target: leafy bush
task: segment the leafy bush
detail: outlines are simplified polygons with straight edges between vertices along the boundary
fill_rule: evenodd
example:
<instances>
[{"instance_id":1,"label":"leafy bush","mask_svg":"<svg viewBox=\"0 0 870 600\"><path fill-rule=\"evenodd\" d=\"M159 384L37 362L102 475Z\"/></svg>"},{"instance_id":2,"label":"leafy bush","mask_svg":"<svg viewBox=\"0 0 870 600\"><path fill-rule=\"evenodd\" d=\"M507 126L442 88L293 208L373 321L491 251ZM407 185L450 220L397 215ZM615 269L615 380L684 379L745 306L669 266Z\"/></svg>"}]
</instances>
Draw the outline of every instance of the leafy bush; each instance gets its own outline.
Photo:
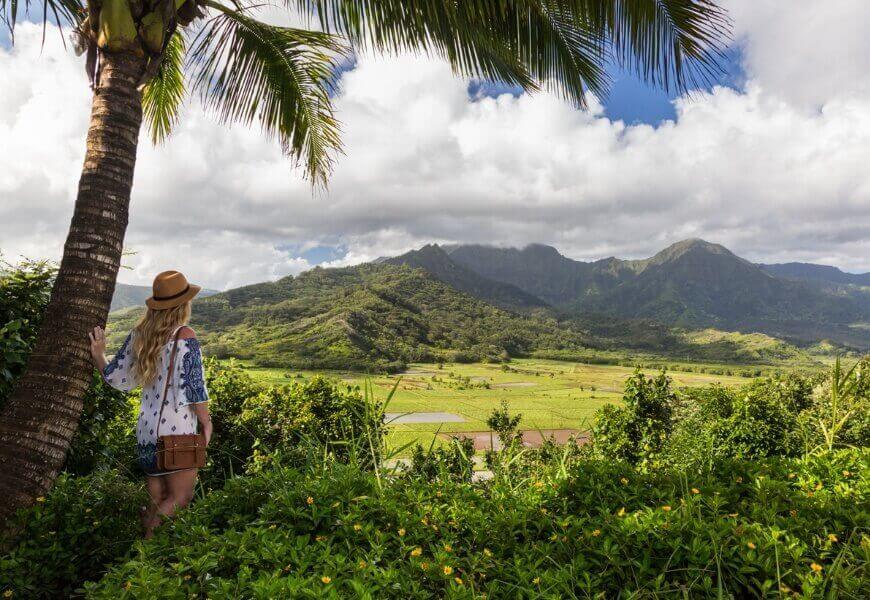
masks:
<instances>
[{"instance_id":1,"label":"leafy bush","mask_svg":"<svg viewBox=\"0 0 870 600\"><path fill-rule=\"evenodd\" d=\"M203 479L208 487L220 487L227 477L253 469L261 470L271 466L277 461L287 464L300 464L313 447L324 448L336 459L346 461L353 457L368 465L381 455L384 431L383 414L379 407L354 388L344 387L321 376L286 386L265 387L258 384L243 370L232 364L222 364L213 359L206 359L205 364L207 382L211 398L210 409L214 426L213 441L209 449L209 469L203 471ZM370 447L367 443L369 439L376 440Z\"/></svg>"},{"instance_id":2,"label":"leafy bush","mask_svg":"<svg viewBox=\"0 0 870 600\"><path fill-rule=\"evenodd\" d=\"M593 442L595 451L599 456L621 460L645 468L652 466L666 442L672 428L672 415L676 396L671 389L671 381L663 369L656 378L647 378L639 370L626 381L622 407L606 406L596 416L596 422L593 428Z\"/></svg>"},{"instance_id":3,"label":"leafy bush","mask_svg":"<svg viewBox=\"0 0 870 600\"><path fill-rule=\"evenodd\" d=\"M853 509L867 502L869 451L847 450L810 458L725 462L715 471L687 479L681 474L642 474L624 463L581 460L570 466L562 477L532 481L522 489L508 488L498 479L484 486L403 477L381 487L373 474L340 464L318 473L281 469L231 480L225 489L208 495L98 582L85 585L90 598L166 597L179 598L367 597L372 598L499 597L754 597L792 592L807 597L867 597L868 513Z\"/></svg>"},{"instance_id":4,"label":"leafy bush","mask_svg":"<svg viewBox=\"0 0 870 600\"><path fill-rule=\"evenodd\" d=\"M115 468L133 478L139 474L137 463L134 429L139 402L138 397L120 392L105 383L99 373L95 371L89 388L83 401L83 410L78 429L71 443L64 470L72 474L83 475L99 469Z\"/></svg>"},{"instance_id":5,"label":"leafy bush","mask_svg":"<svg viewBox=\"0 0 870 600\"><path fill-rule=\"evenodd\" d=\"M11 528L11 537L0 541L3 548L12 548L0 558L0 591L11 592L15 597L52 598L69 596L87 580L96 580L116 561L124 559L134 541L141 536L137 509L147 501L143 486L132 482L115 471L100 471L84 477L61 474L49 494L37 501L36 505L19 513Z\"/></svg>"},{"instance_id":6,"label":"leafy bush","mask_svg":"<svg viewBox=\"0 0 870 600\"><path fill-rule=\"evenodd\" d=\"M429 482L440 481L450 481L470 483L472 479L474 467L473 459L474 453L474 439L453 437L448 445L435 447L433 443L427 450L418 444L413 448L410 464L406 471L409 477Z\"/></svg>"},{"instance_id":7,"label":"leafy bush","mask_svg":"<svg viewBox=\"0 0 870 600\"><path fill-rule=\"evenodd\" d=\"M13 265L0 261L0 408L4 404L17 379L23 372L37 335L45 307L47 306L56 269L50 263L42 261L24 261L17 265Z\"/></svg>"}]
</instances>

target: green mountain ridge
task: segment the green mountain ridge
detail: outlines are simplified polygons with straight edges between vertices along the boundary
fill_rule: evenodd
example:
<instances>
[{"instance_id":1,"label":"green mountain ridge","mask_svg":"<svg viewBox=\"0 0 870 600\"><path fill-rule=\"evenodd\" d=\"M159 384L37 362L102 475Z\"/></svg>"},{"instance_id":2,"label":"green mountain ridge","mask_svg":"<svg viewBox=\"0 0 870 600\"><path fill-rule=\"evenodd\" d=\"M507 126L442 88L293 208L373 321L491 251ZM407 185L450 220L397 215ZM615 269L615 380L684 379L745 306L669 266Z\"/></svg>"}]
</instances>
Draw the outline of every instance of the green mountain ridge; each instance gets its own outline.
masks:
<instances>
[{"instance_id":1,"label":"green mountain ridge","mask_svg":"<svg viewBox=\"0 0 870 600\"><path fill-rule=\"evenodd\" d=\"M805 342L815 342L826 338L863 349L870 343L867 330L853 325L870 321L870 294L859 288L838 288L834 290L807 281L781 278L734 254L723 246L696 239L680 241L645 260L623 260L612 258L587 263L562 256L555 248L534 244L521 249L471 245L450 247L449 254L453 260L485 277L510 284L540 297L561 311L571 314L605 314L628 318L646 318L670 325L693 328L711 327L748 332L759 331L792 338Z\"/></svg>"},{"instance_id":2,"label":"green mountain ridge","mask_svg":"<svg viewBox=\"0 0 870 600\"><path fill-rule=\"evenodd\" d=\"M411 361L497 361L524 355L606 362L623 362L633 356L649 360L650 356L770 365L786 362L816 363L806 352L768 336L688 332L647 321L604 316L592 318L559 315L544 307L519 312L502 309L458 290L421 268L385 262L335 269L316 268L295 277L238 288L194 301L193 324L209 354L250 360L256 365L296 369L327 369L395 372ZM118 345L141 313L137 307L112 313L109 329L113 343Z\"/></svg>"},{"instance_id":3,"label":"green mountain ridge","mask_svg":"<svg viewBox=\"0 0 870 600\"><path fill-rule=\"evenodd\" d=\"M146 299L152 295L152 287L139 285L126 284L118 282L116 284L110 307L110 311L115 311L134 306L143 306ZM204 289L199 293L203 297L219 293L214 290Z\"/></svg>"}]
</instances>

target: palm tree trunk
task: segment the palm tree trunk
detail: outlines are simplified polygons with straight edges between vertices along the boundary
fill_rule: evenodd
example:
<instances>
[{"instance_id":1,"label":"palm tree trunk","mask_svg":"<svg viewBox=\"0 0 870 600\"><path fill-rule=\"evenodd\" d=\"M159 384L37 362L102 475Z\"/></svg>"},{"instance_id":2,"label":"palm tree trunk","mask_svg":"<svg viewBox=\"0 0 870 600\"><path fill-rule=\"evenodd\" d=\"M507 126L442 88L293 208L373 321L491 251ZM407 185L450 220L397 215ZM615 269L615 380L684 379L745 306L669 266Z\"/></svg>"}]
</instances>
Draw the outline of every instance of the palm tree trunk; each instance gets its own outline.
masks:
<instances>
[{"instance_id":1,"label":"palm tree trunk","mask_svg":"<svg viewBox=\"0 0 870 600\"><path fill-rule=\"evenodd\" d=\"M48 490L62 467L72 438L76 430L93 368L90 361L87 331L106 321L122 253L142 115L141 98L136 86L144 68L144 59L125 53L103 55L100 86L94 94L84 164L70 228L58 274L37 340L27 368L0 414L0 518L1 525L19 508L29 505Z\"/></svg>"}]
</instances>

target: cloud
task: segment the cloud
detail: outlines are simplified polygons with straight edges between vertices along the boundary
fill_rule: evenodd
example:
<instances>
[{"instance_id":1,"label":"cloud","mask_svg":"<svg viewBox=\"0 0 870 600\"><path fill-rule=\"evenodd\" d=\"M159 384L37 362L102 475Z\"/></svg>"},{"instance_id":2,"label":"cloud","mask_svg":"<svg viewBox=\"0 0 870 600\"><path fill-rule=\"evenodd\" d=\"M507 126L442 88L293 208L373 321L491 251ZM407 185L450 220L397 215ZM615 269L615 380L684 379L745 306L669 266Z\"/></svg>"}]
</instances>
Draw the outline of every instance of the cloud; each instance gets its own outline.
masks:
<instances>
[{"instance_id":1,"label":"cloud","mask_svg":"<svg viewBox=\"0 0 870 600\"><path fill-rule=\"evenodd\" d=\"M329 265L345 265L401 252L427 242L552 243L574 258L643 257L680 238L701 237L722 243L750 259L768 262L799 260L826 262L852 270L870 270L870 174L870 93L857 73L870 51L846 65L834 61L846 51L832 43L838 33L850 52L866 49L857 20L839 20L840 32L828 25L843 5L864 11L862 3L833 2L824 17L811 18L810 2L797 2L781 20L774 19L770 3L731 0L736 32L744 51L748 81L744 89L719 88L676 101L677 118L655 128L609 120L595 99L589 112L577 111L549 95L469 99L467 82L456 79L446 65L417 56L360 57L354 69L344 73L336 103L346 145L328 192L314 194L272 142L255 129L220 126L193 101L186 106L182 126L164 147L154 148L142 137L126 244L136 254L124 260L135 269L121 272L121 281L148 282L155 271L177 266L208 287L223 288L299 272L311 265L281 248L343 247L347 254ZM13 51L0 50L0 79L8 84L0 96L0 247L9 255L59 256L70 214L82 157L90 102L82 67L49 32L47 48L39 55L40 28L24 24ZM814 44L803 44L801 37L813 33ZM788 77L772 71L778 60Z\"/></svg>"}]
</instances>

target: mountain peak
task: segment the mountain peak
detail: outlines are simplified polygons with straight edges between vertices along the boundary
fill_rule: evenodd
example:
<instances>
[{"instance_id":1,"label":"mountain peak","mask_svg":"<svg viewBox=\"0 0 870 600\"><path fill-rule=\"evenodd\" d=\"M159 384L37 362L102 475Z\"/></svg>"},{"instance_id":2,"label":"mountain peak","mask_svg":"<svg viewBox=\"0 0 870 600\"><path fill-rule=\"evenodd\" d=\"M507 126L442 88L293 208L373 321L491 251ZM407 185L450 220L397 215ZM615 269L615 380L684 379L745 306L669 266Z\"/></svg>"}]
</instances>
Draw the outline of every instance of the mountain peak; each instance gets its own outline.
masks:
<instances>
[{"instance_id":1,"label":"mountain peak","mask_svg":"<svg viewBox=\"0 0 870 600\"><path fill-rule=\"evenodd\" d=\"M672 244L645 261L645 266L662 264L674 261L686 255L719 255L731 257L741 260L729 250L722 245L709 242L699 238L689 238Z\"/></svg>"}]
</instances>

